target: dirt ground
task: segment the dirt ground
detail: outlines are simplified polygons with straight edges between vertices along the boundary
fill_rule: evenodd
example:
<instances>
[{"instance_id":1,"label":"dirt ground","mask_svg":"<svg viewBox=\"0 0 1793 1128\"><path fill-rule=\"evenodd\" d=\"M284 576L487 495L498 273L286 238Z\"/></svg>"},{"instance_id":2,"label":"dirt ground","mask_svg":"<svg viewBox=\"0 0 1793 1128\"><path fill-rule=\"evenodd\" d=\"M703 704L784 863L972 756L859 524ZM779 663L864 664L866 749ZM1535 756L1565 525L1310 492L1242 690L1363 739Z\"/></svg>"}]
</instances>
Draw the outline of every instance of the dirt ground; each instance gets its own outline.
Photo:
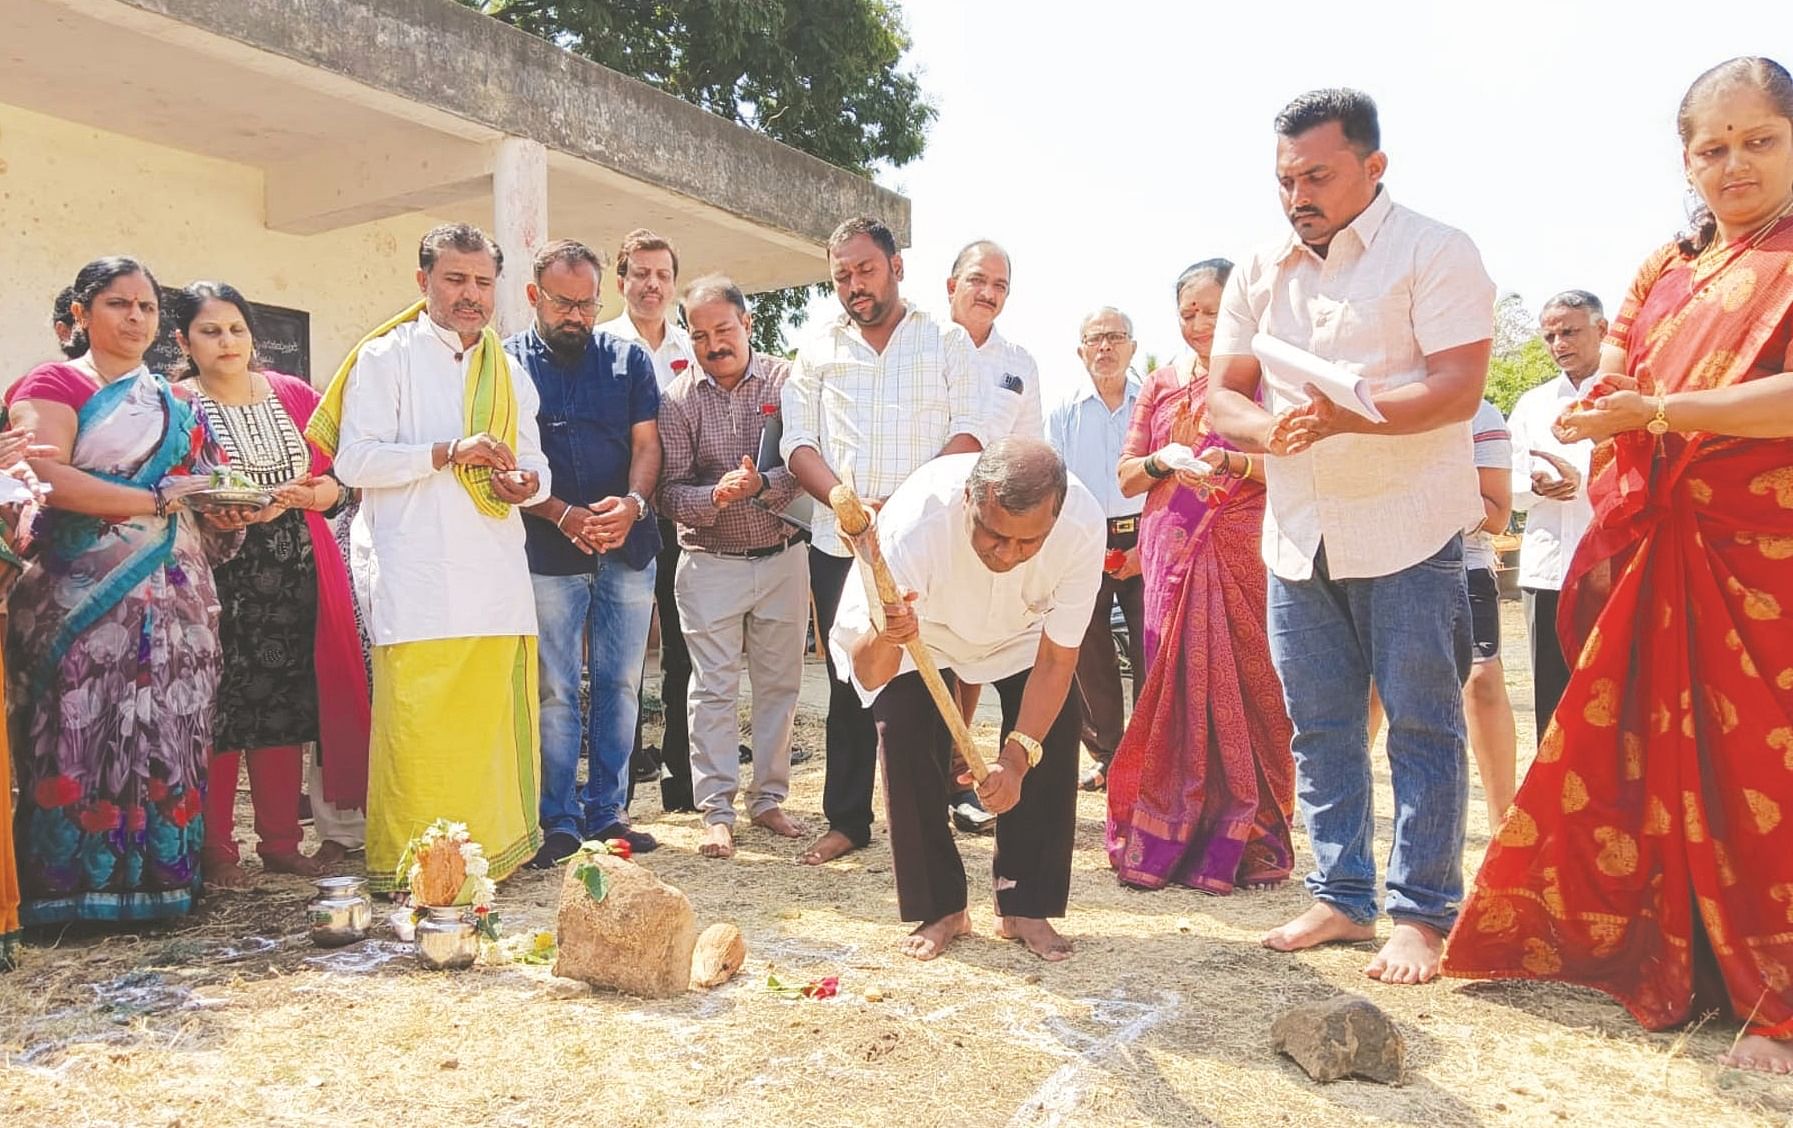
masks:
<instances>
[{"instance_id":1,"label":"dirt ground","mask_svg":"<svg viewBox=\"0 0 1793 1128\"><path fill-rule=\"evenodd\" d=\"M1185 891L1138 893L1117 887L1101 851L1102 799L1081 798L1069 934L1078 944L1074 960L1051 966L992 936L989 898L974 887L976 935L928 966L901 958L887 841L816 872L792 864L801 845L745 829L734 862L699 858L696 816L661 816L651 798L636 809L664 846L641 861L690 895L701 924L736 921L750 945L746 970L725 987L658 1003L587 992L528 965L429 974L386 933L334 954L310 947L303 932L307 882L270 876L258 892L210 897L197 916L158 931L67 934L28 950L21 970L0 977L0 1123L11 1125L589 1124L986 1125L1516 1124L1761 1125L1793 1123L1793 1083L1720 1070L1714 1063L1735 1032L1717 1020L1680 1033L1649 1035L1602 995L1553 985L1444 983L1386 988L1362 976L1369 945L1282 956L1259 947L1261 932L1306 907L1301 886L1216 899ZM1284 1007L1344 991L1364 994L1394 1016L1407 1040L1412 1081L1400 1089L1353 1081L1319 1087L1270 1050L1269 1023ZM551 926L559 875L522 872L499 889L507 930ZM1522 749L1531 749L1529 683L1518 604L1507 604L1505 637ZM798 981L838 974L839 998L792 1001L766 989L767 973ZM797 768L791 809L820 826L821 756ZM1478 789L1473 797L1468 865L1475 866L1488 840ZM988 873L989 839L960 839L971 873ZM820 713L807 703L798 741L820 752ZM1385 765L1378 772L1380 810L1390 809Z\"/></svg>"}]
</instances>

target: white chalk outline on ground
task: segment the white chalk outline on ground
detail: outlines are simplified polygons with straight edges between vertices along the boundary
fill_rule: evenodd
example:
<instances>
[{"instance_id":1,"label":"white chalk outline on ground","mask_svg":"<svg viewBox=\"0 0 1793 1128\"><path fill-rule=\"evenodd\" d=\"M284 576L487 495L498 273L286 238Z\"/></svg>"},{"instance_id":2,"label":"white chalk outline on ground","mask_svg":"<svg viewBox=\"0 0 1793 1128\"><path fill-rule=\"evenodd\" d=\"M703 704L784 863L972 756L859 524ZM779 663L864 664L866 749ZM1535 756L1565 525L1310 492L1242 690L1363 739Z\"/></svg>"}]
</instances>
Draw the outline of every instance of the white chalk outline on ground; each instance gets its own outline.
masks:
<instances>
[{"instance_id":1,"label":"white chalk outline on ground","mask_svg":"<svg viewBox=\"0 0 1793 1128\"><path fill-rule=\"evenodd\" d=\"M1074 1059L1054 1072L1019 1106L1009 1122L1010 1128L1057 1128L1076 1109L1082 1098L1082 1082L1087 1073L1102 1066L1104 1060L1134 1042L1170 1017L1180 1008L1181 998L1177 992L1160 991L1158 1005L1150 1007L1107 1035L1076 1051ZM1115 999L1088 999L1078 1001L1092 1006L1093 1015L1099 1020L1103 1011L1114 1009Z\"/></svg>"}]
</instances>

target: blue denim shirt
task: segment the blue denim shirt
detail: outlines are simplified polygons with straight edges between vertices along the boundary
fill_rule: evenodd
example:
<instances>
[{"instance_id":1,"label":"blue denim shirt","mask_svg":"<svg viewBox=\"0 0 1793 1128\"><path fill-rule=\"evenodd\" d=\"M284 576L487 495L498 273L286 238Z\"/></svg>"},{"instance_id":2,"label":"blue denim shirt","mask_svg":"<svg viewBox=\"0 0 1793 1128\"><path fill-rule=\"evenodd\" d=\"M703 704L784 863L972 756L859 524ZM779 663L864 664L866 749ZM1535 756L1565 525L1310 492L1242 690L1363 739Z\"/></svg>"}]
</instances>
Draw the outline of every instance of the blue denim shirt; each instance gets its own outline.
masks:
<instances>
[{"instance_id":1,"label":"blue denim shirt","mask_svg":"<svg viewBox=\"0 0 1793 1128\"><path fill-rule=\"evenodd\" d=\"M506 340L505 349L528 372L540 396L538 419L542 449L551 469L554 495L569 504L587 505L609 496L623 497L628 491L632 456L631 429L636 424L657 419L660 399L653 360L644 348L597 331L575 367L564 368L533 327ZM548 520L531 517L526 520L529 571L542 575L575 575L595 572L606 556L584 554ZM606 554L639 571L656 558L661 546L658 523L650 512L634 526L622 546Z\"/></svg>"}]
</instances>

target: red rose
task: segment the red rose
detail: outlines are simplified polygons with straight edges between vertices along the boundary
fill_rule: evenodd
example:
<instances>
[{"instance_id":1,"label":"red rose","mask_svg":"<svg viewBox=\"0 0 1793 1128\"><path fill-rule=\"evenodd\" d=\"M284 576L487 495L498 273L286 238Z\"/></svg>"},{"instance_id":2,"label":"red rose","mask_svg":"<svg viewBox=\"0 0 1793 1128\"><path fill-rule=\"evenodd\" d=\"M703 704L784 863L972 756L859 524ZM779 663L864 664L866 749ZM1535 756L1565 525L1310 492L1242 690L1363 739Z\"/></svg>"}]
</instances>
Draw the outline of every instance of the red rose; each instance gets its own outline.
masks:
<instances>
[{"instance_id":1,"label":"red rose","mask_svg":"<svg viewBox=\"0 0 1793 1128\"><path fill-rule=\"evenodd\" d=\"M97 800L82 811L77 820L83 829L92 833L99 833L115 829L121 824L121 813L118 807L109 801Z\"/></svg>"},{"instance_id":2,"label":"red rose","mask_svg":"<svg viewBox=\"0 0 1793 1128\"><path fill-rule=\"evenodd\" d=\"M125 809L126 828L133 832L140 832L144 830L147 824L146 811L142 806L132 806Z\"/></svg>"},{"instance_id":3,"label":"red rose","mask_svg":"<svg viewBox=\"0 0 1793 1128\"><path fill-rule=\"evenodd\" d=\"M72 777L65 774L61 774L40 780L34 789L33 798L38 807L48 809L59 808L73 804L81 798L82 792L81 784Z\"/></svg>"},{"instance_id":4,"label":"red rose","mask_svg":"<svg viewBox=\"0 0 1793 1128\"><path fill-rule=\"evenodd\" d=\"M170 793L166 781L156 777L151 777L147 785L146 794L151 801L160 802L166 799Z\"/></svg>"},{"instance_id":5,"label":"red rose","mask_svg":"<svg viewBox=\"0 0 1793 1128\"><path fill-rule=\"evenodd\" d=\"M760 411L761 416L771 416L777 414L779 410L779 404L774 403L761 404Z\"/></svg>"},{"instance_id":6,"label":"red rose","mask_svg":"<svg viewBox=\"0 0 1793 1128\"><path fill-rule=\"evenodd\" d=\"M681 373L689 367L689 361L684 358L675 358L670 365L672 371L676 374Z\"/></svg>"},{"instance_id":7,"label":"red rose","mask_svg":"<svg viewBox=\"0 0 1793 1128\"><path fill-rule=\"evenodd\" d=\"M491 912L491 907L487 905L474 906L473 912L478 916L483 917L487 915Z\"/></svg>"},{"instance_id":8,"label":"red rose","mask_svg":"<svg viewBox=\"0 0 1793 1128\"><path fill-rule=\"evenodd\" d=\"M608 840L605 845L611 855L627 860L632 860L632 846L626 839L621 838Z\"/></svg>"},{"instance_id":9,"label":"red rose","mask_svg":"<svg viewBox=\"0 0 1793 1128\"><path fill-rule=\"evenodd\" d=\"M1108 550L1104 558L1104 571L1111 574L1116 573L1126 564L1126 551L1117 548Z\"/></svg>"}]
</instances>

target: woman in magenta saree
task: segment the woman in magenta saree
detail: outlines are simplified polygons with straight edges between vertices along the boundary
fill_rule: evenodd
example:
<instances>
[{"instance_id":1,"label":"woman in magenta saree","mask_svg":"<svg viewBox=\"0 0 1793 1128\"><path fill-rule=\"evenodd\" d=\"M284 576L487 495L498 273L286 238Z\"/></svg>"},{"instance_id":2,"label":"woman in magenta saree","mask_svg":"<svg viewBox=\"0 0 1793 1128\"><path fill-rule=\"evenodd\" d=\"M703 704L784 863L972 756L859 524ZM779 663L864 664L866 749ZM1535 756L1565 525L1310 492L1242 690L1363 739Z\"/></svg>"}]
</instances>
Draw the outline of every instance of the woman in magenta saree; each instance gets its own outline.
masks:
<instances>
[{"instance_id":1,"label":"woman in magenta saree","mask_svg":"<svg viewBox=\"0 0 1793 1128\"><path fill-rule=\"evenodd\" d=\"M1646 1028L1668 1028L1712 1006L1747 1026L1725 1063L1773 1072L1793 1072L1793 151L1793 77L1769 60L1740 58L1698 79L1680 109L1688 172L1711 209L1693 239L1663 248L1646 263L1612 329L1601 387L1557 424L1565 437L1600 439L1590 487L1596 518L1574 559L1559 615L1565 653L1578 656L1569 686L1449 941L1445 972L1458 977L1558 979L1614 995Z\"/></svg>"},{"instance_id":2,"label":"woman in magenta saree","mask_svg":"<svg viewBox=\"0 0 1793 1128\"><path fill-rule=\"evenodd\" d=\"M1223 442L1206 424L1207 351L1230 262L1211 260L1189 268L1176 284L1187 354L1150 375L1137 403L1119 471L1123 491L1149 493L1140 522L1141 565L1145 579L1146 684L1108 773L1107 850L1120 882L1147 889L1178 883L1213 895L1288 878L1293 862L1289 820L1295 799L1290 724L1270 656L1266 624L1267 576L1259 548L1265 501L1261 467ZM1164 462L1171 444L1185 445L1213 471L1209 475L1175 471Z\"/></svg>"}]
</instances>

